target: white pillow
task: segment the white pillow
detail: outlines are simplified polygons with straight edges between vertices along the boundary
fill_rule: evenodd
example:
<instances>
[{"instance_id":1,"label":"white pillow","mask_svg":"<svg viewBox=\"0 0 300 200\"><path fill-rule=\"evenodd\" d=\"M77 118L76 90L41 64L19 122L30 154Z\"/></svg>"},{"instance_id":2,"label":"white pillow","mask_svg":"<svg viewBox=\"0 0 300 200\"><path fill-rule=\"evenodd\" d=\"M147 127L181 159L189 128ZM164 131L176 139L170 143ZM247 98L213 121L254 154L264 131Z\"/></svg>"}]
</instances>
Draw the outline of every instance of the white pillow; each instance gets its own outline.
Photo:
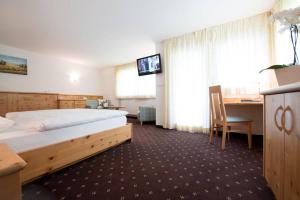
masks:
<instances>
[{"instance_id":1,"label":"white pillow","mask_svg":"<svg viewBox=\"0 0 300 200\"><path fill-rule=\"evenodd\" d=\"M5 118L4 118L0 116L0 132L5 130L9 128L14 125L15 122L12 120Z\"/></svg>"}]
</instances>

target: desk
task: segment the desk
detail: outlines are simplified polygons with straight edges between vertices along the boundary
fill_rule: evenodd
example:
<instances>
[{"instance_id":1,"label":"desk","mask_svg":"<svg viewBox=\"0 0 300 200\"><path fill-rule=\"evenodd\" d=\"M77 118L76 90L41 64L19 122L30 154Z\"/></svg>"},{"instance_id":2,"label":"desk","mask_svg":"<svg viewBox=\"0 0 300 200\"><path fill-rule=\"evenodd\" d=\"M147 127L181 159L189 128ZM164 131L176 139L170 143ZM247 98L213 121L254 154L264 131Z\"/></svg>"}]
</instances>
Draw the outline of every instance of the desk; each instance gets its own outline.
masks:
<instances>
[{"instance_id":1,"label":"desk","mask_svg":"<svg viewBox=\"0 0 300 200\"><path fill-rule=\"evenodd\" d=\"M103 107L103 109L105 109L118 110L126 107L120 106L106 106L108 107Z\"/></svg>"},{"instance_id":2,"label":"desk","mask_svg":"<svg viewBox=\"0 0 300 200\"><path fill-rule=\"evenodd\" d=\"M224 102L226 110L227 115L230 116L238 116L247 118L253 120L253 134L256 135L262 135L263 133L263 103L262 101L256 102L243 102L239 99L228 99L224 98Z\"/></svg>"},{"instance_id":3,"label":"desk","mask_svg":"<svg viewBox=\"0 0 300 200\"><path fill-rule=\"evenodd\" d=\"M229 105L242 106L256 106L254 105L262 106L263 104L263 102L224 102L225 105Z\"/></svg>"}]
</instances>

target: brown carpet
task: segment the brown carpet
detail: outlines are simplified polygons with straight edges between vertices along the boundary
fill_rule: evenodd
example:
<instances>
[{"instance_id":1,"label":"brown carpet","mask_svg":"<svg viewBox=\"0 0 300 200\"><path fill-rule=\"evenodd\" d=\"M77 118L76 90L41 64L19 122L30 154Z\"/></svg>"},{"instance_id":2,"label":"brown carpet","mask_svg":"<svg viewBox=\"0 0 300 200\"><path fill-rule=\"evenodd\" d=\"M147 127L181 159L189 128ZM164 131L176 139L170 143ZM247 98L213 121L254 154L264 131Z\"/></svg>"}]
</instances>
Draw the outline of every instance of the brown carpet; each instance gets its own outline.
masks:
<instances>
[{"instance_id":1,"label":"brown carpet","mask_svg":"<svg viewBox=\"0 0 300 200\"><path fill-rule=\"evenodd\" d=\"M134 136L132 142L128 142L77 164L40 179L23 187L23 199L28 200L58 199L65 200L73 200L77 199L88 200L125 200L129 199L154 200L192 199L215 200L221 199L228 200L242 199L247 200L262 200L275 199L262 176L262 137L254 138L254 150L248 150L246 135L235 134L228 143L224 152L220 151L220 138L217 139L216 144L212 145L208 144L209 136L204 134L194 134L162 129L149 124L141 126L134 121Z\"/></svg>"}]
</instances>

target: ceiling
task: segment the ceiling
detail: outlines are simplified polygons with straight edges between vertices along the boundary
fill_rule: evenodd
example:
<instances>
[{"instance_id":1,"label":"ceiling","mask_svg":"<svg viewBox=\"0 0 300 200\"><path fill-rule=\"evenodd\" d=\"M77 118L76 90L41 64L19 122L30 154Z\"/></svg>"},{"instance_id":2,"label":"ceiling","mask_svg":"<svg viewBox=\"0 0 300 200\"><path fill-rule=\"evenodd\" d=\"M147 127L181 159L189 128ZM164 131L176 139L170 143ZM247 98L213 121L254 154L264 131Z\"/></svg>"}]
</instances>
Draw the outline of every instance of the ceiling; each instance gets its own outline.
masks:
<instances>
[{"instance_id":1,"label":"ceiling","mask_svg":"<svg viewBox=\"0 0 300 200\"><path fill-rule=\"evenodd\" d=\"M159 0L50 0L46 1L40 0L0 0L0 43L11 46L56 57L85 65L104 67L130 62L140 57L146 56L155 52L155 44L165 39L202 29L202 28L261 13L268 10L272 7L274 0Z\"/></svg>"}]
</instances>

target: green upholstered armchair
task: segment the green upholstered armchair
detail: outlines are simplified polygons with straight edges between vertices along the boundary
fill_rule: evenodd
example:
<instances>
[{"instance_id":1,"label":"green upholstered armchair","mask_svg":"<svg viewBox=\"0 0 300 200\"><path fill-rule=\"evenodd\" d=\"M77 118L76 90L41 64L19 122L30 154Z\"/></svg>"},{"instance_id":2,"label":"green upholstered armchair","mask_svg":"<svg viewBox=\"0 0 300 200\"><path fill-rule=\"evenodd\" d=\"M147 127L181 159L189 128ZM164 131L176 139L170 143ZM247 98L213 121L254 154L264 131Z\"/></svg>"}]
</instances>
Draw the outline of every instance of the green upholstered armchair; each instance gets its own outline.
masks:
<instances>
[{"instance_id":1,"label":"green upholstered armchair","mask_svg":"<svg viewBox=\"0 0 300 200\"><path fill-rule=\"evenodd\" d=\"M139 113L138 111L137 117L141 124L142 126L143 122L154 121L156 120L156 109L154 107L140 106L139 109Z\"/></svg>"},{"instance_id":2,"label":"green upholstered armchair","mask_svg":"<svg viewBox=\"0 0 300 200\"><path fill-rule=\"evenodd\" d=\"M86 108L95 109L97 109L99 105L99 104L98 100L86 100Z\"/></svg>"}]
</instances>

